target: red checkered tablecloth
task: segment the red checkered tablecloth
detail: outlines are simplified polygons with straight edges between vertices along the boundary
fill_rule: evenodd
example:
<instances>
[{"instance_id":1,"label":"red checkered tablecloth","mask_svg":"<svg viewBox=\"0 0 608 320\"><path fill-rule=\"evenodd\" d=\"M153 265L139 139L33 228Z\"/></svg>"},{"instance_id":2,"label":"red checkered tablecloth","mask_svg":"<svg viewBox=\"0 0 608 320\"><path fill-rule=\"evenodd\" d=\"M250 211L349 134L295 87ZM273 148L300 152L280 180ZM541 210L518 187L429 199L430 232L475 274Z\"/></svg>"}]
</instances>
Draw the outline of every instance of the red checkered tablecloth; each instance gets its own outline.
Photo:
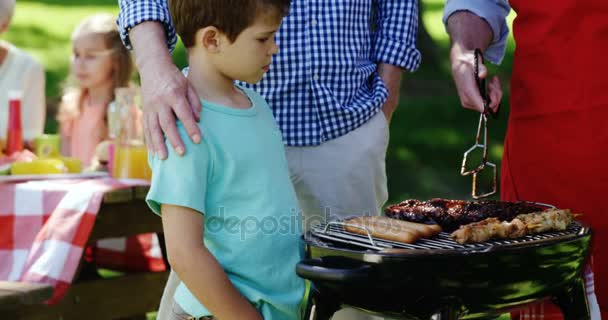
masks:
<instances>
[{"instance_id":1,"label":"red checkered tablecloth","mask_svg":"<svg viewBox=\"0 0 608 320\"><path fill-rule=\"evenodd\" d=\"M104 193L120 189L143 185L147 185L147 181L133 180L117 180L110 178L101 179L33 181L20 183L0 184L0 280L13 281L23 281L50 284L55 287L53 298L48 303L56 303L63 297L74 277L102 202ZM127 239L111 239L99 241L94 248L93 259L101 265L106 265L120 269L162 271L165 269L156 234L147 234Z\"/></svg>"}]
</instances>

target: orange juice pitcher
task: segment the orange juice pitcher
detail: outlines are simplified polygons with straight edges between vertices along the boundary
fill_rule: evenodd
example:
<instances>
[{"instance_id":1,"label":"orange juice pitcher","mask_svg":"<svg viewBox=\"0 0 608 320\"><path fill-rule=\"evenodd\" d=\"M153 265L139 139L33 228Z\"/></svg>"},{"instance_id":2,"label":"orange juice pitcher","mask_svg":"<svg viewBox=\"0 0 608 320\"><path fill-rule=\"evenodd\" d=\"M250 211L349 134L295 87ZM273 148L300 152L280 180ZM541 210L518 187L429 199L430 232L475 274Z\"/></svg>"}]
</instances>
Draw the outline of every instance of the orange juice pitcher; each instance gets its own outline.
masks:
<instances>
[{"instance_id":1,"label":"orange juice pitcher","mask_svg":"<svg viewBox=\"0 0 608 320\"><path fill-rule=\"evenodd\" d=\"M147 149L144 142L143 135L143 129L141 125L142 112L137 99L138 94L136 88L117 88L115 93L116 99L116 108L118 108L120 116L120 123L117 136L114 143L114 153L112 173L113 177L118 178L142 179L151 180L151 171L148 165L147 156Z\"/></svg>"},{"instance_id":2,"label":"orange juice pitcher","mask_svg":"<svg viewBox=\"0 0 608 320\"><path fill-rule=\"evenodd\" d=\"M126 142L121 142L115 145L113 169L113 176L117 178L124 178L143 179L150 180L151 176L151 171L148 165L147 154L147 149L143 141L128 141Z\"/></svg>"}]
</instances>

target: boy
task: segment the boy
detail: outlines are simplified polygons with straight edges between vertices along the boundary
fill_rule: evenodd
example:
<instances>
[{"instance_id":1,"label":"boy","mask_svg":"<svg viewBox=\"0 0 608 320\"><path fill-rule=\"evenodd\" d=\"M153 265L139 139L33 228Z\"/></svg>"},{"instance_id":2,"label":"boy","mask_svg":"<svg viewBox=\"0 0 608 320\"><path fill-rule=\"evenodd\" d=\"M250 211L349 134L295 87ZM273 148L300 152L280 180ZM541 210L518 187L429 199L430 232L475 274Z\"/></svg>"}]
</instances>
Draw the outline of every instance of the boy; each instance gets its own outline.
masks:
<instances>
[{"instance_id":1,"label":"boy","mask_svg":"<svg viewBox=\"0 0 608 320\"><path fill-rule=\"evenodd\" d=\"M235 80L257 83L269 69L271 58L279 50L274 42L274 35L289 7L289 0L170 0L171 15L177 30L187 48L190 68L188 76L202 102L203 112L199 126L206 138L199 144L189 143L185 157L171 156L166 160L149 159L154 174L147 200L153 211L162 217L169 261L182 282L174 295L173 319L210 317L222 319L299 319L299 308L304 292L304 282L295 275L295 265L302 257L297 200L289 176L281 135L269 107L261 97L252 91L233 84ZM182 125L178 128L183 138L187 136Z\"/></svg>"}]
</instances>

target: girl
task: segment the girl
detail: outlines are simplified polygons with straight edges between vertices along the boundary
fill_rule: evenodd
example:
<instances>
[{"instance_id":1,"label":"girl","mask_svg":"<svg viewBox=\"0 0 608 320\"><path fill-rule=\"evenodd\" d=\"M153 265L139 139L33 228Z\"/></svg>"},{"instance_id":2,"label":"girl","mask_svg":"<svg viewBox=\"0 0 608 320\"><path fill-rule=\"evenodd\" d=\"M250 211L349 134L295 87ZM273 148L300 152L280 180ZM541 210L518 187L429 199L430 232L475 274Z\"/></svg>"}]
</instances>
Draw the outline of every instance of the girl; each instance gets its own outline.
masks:
<instances>
[{"instance_id":1,"label":"girl","mask_svg":"<svg viewBox=\"0 0 608 320\"><path fill-rule=\"evenodd\" d=\"M76 85L68 88L63 95L58 116L62 141L62 153L67 156L71 156L80 159L86 168L90 165L95 155L95 149L98 144L108 138L106 111L110 102L114 100L114 92L115 88L128 86L133 69L133 64L128 51L122 44L115 22L115 18L109 14L97 14L84 19L76 28L72 36L73 53L71 60L71 74Z\"/></svg>"},{"instance_id":2,"label":"girl","mask_svg":"<svg viewBox=\"0 0 608 320\"><path fill-rule=\"evenodd\" d=\"M80 159L85 167L89 167L94 160L96 147L103 141L108 139L107 108L115 98L115 88L128 87L133 70L133 64L128 51L122 44L114 17L109 14L97 14L84 19L76 28L72 35L71 81L75 84L66 89L61 102L58 117L62 142L62 154ZM143 234L128 238L102 240L94 246L87 248L87 263L81 277L96 277L96 267L107 267L113 269L127 271L162 271L166 268L162 259L151 255L158 246L155 234ZM115 243L125 243L126 249L116 250Z\"/></svg>"}]
</instances>

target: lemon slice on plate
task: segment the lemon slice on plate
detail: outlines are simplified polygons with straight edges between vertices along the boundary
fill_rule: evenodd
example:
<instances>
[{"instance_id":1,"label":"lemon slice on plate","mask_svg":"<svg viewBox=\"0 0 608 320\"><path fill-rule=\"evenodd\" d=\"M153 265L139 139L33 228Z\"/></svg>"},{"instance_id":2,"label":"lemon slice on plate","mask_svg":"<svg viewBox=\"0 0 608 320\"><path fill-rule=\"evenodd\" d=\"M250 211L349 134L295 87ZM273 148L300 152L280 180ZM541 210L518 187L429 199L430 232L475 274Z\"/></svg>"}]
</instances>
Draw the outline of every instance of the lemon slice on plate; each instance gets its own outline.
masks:
<instances>
[{"instance_id":1,"label":"lemon slice on plate","mask_svg":"<svg viewBox=\"0 0 608 320\"><path fill-rule=\"evenodd\" d=\"M12 175L24 175L47 174L59 174L68 172L68 169L62 160L58 159L37 159L30 162L17 162L13 163L10 171Z\"/></svg>"}]
</instances>

